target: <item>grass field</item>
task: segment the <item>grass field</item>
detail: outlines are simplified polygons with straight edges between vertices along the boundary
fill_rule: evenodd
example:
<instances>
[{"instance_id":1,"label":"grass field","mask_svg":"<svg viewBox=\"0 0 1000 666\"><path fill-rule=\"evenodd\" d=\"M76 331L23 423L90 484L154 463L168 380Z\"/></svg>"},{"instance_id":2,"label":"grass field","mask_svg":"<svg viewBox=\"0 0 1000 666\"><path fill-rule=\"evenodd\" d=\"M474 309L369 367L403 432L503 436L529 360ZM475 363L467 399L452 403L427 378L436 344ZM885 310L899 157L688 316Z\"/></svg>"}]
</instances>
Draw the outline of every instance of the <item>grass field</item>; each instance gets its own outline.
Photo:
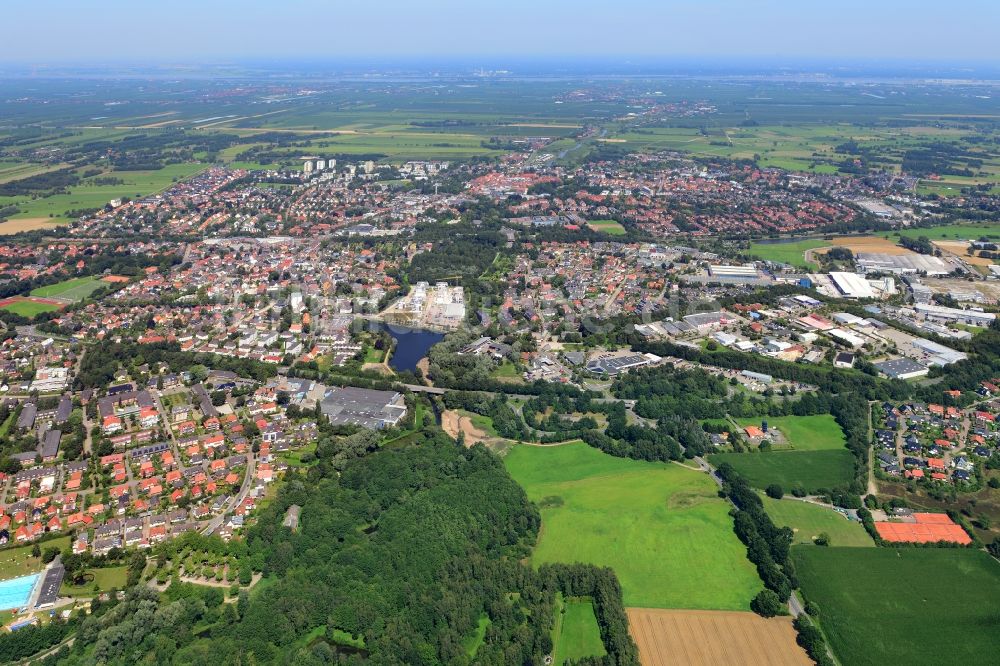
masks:
<instances>
[{"instance_id":1,"label":"grass field","mask_svg":"<svg viewBox=\"0 0 1000 666\"><path fill-rule=\"evenodd\" d=\"M780 527L787 526L793 529L795 535L792 543L813 545L814 538L820 534L827 534L831 546L858 547L871 547L875 545L872 539L862 525L831 509L806 502L788 498L777 500L762 495L765 509L775 524Z\"/></svg>"},{"instance_id":2,"label":"grass field","mask_svg":"<svg viewBox=\"0 0 1000 666\"><path fill-rule=\"evenodd\" d=\"M22 576L40 571L45 567L40 558L31 557L33 544L14 548L5 548L0 551L0 580ZM61 550L70 545L70 537L61 537L39 544L43 553L46 548L54 547Z\"/></svg>"},{"instance_id":3,"label":"grass field","mask_svg":"<svg viewBox=\"0 0 1000 666\"><path fill-rule=\"evenodd\" d=\"M832 415L824 414L807 416L792 416L745 419L737 419L737 423L741 426L760 426L762 420L766 420L770 430L778 429L789 444L783 450L810 451L843 449L846 444L846 440L840 427Z\"/></svg>"},{"instance_id":4,"label":"grass field","mask_svg":"<svg viewBox=\"0 0 1000 666\"><path fill-rule=\"evenodd\" d=\"M557 609L556 624L553 634L553 666L560 666L570 660L574 661L587 657L599 657L606 654L592 602L589 598L574 598L561 602Z\"/></svg>"},{"instance_id":5,"label":"grass field","mask_svg":"<svg viewBox=\"0 0 1000 666\"><path fill-rule=\"evenodd\" d=\"M463 646L468 656L473 658L484 641L488 627L491 623L489 617L484 614L478 620L477 625L472 633L464 639Z\"/></svg>"},{"instance_id":6,"label":"grass field","mask_svg":"<svg viewBox=\"0 0 1000 666\"><path fill-rule=\"evenodd\" d=\"M141 197L167 188L175 181L189 177L205 168L205 165L194 163L168 165L157 171L120 171L110 172L105 175L123 180L122 184L110 185L96 185L85 181L68 189L69 193L34 199L27 196L0 197L0 207L16 204L21 211L10 218L13 220L24 218L48 218L52 216L52 221L65 221L69 219L66 215L67 210L102 207L113 199L123 197Z\"/></svg>"},{"instance_id":7,"label":"grass field","mask_svg":"<svg viewBox=\"0 0 1000 666\"><path fill-rule=\"evenodd\" d=\"M95 585L98 591L105 592L115 589L120 590L125 588L127 582L128 570L126 566L92 569L88 569L86 573L87 582L77 587L65 579L60 589L60 594L64 596L81 597L89 597L95 595Z\"/></svg>"},{"instance_id":8,"label":"grass field","mask_svg":"<svg viewBox=\"0 0 1000 666\"><path fill-rule=\"evenodd\" d=\"M924 236L931 240L944 240L951 239L974 240L983 237L1000 240L1000 224L955 224L936 227L903 229L891 234L913 238Z\"/></svg>"},{"instance_id":9,"label":"grass field","mask_svg":"<svg viewBox=\"0 0 1000 666\"><path fill-rule=\"evenodd\" d=\"M995 663L1000 651L1000 632L996 631L1000 608L1000 564L983 551L928 548L921 549L857 548L816 548L799 546L791 550L802 592L820 607L820 623L834 653L842 664L856 666L895 664L939 666Z\"/></svg>"},{"instance_id":10,"label":"grass field","mask_svg":"<svg viewBox=\"0 0 1000 666\"><path fill-rule=\"evenodd\" d=\"M750 255L764 260L782 263L802 268L811 269L819 268L816 263L805 261L804 254L806 250L827 246L831 242L818 239L808 239L784 243L752 243L748 251Z\"/></svg>"},{"instance_id":11,"label":"grass field","mask_svg":"<svg viewBox=\"0 0 1000 666\"><path fill-rule=\"evenodd\" d=\"M779 484L786 490L799 486L810 492L820 489L847 485L853 476L854 458L846 448L839 450L802 451L775 451L764 453L721 453L708 456L711 463L716 466L728 462L755 487L763 488L773 483Z\"/></svg>"},{"instance_id":12,"label":"grass field","mask_svg":"<svg viewBox=\"0 0 1000 666\"><path fill-rule=\"evenodd\" d=\"M0 306L0 308L25 317L31 318L40 313L58 310L59 306L47 303L42 303L26 300L19 300Z\"/></svg>"},{"instance_id":13,"label":"grass field","mask_svg":"<svg viewBox=\"0 0 1000 666\"><path fill-rule=\"evenodd\" d=\"M625 235L627 232L625 228L618 222L614 220L596 220L587 222L588 227L597 232L613 235Z\"/></svg>"},{"instance_id":14,"label":"grass field","mask_svg":"<svg viewBox=\"0 0 1000 666\"><path fill-rule=\"evenodd\" d=\"M733 530L727 507L717 495L716 486L706 475L677 466L615 458L581 443L550 447L517 446L504 459L512 476L525 488L530 499L540 505L543 524L532 562L537 565L549 562L581 562L612 567L621 581L625 605L655 608L748 609L750 600L762 586Z\"/></svg>"},{"instance_id":15,"label":"grass field","mask_svg":"<svg viewBox=\"0 0 1000 666\"><path fill-rule=\"evenodd\" d=\"M34 289L29 293L33 296L44 298L62 299L74 302L82 300L95 291L106 285L98 276L88 276L80 278L75 278L54 284Z\"/></svg>"}]
</instances>

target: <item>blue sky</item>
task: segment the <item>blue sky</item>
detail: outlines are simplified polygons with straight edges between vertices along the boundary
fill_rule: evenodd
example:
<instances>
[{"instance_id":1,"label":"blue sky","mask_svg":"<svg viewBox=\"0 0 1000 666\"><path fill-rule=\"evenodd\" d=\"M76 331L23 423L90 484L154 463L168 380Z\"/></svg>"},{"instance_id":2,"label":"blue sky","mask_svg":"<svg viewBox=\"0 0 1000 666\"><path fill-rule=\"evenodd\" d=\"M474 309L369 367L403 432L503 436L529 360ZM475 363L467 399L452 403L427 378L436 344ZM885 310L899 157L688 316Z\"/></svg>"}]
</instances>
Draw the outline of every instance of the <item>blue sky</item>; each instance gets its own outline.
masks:
<instances>
[{"instance_id":1,"label":"blue sky","mask_svg":"<svg viewBox=\"0 0 1000 666\"><path fill-rule=\"evenodd\" d=\"M0 62L122 61L129 62L223 60L307 57L313 59L510 55L552 57L654 56L732 56L766 58L869 59L1000 62L1000 0L956 0L948 3L892 0L658 0L502 0L266 0L17 0L3 3L0 15L6 28L0 44Z\"/></svg>"}]
</instances>

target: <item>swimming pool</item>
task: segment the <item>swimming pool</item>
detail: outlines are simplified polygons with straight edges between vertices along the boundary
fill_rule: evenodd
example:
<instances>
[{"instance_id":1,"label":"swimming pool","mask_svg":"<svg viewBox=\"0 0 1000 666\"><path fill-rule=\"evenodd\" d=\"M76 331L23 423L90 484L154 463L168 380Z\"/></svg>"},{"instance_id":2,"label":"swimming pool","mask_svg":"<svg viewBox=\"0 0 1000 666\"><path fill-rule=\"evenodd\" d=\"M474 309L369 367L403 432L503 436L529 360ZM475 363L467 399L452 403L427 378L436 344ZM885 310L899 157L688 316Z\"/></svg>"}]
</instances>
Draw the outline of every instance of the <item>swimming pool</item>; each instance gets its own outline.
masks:
<instances>
[{"instance_id":1,"label":"swimming pool","mask_svg":"<svg viewBox=\"0 0 1000 666\"><path fill-rule=\"evenodd\" d=\"M31 596L33 590L41 574L33 574L26 576L20 577L0 582L0 610L5 610L21 608L27 604Z\"/></svg>"}]
</instances>

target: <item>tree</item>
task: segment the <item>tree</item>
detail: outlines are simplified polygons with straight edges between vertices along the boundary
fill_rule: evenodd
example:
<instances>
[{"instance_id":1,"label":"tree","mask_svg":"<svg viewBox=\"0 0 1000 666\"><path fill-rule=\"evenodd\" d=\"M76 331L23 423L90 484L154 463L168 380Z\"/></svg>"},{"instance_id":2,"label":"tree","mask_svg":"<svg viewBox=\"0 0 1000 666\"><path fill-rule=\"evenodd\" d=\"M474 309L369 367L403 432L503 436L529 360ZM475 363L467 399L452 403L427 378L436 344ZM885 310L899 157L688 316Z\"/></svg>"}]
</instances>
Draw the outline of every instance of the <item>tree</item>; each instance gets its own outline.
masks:
<instances>
[{"instance_id":1,"label":"tree","mask_svg":"<svg viewBox=\"0 0 1000 666\"><path fill-rule=\"evenodd\" d=\"M39 544L35 543L32 548L31 552L32 558L41 558L41 550Z\"/></svg>"},{"instance_id":2,"label":"tree","mask_svg":"<svg viewBox=\"0 0 1000 666\"><path fill-rule=\"evenodd\" d=\"M777 594L769 589L764 589L755 596L751 603L751 608L754 612L763 617L773 617L783 612L782 604Z\"/></svg>"},{"instance_id":3,"label":"tree","mask_svg":"<svg viewBox=\"0 0 1000 666\"><path fill-rule=\"evenodd\" d=\"M766 487L765 491L768 496L774 499L780 500L783 496L784 492L782 487L778 484L771 484Z\"/></svg>"}]
</instances>

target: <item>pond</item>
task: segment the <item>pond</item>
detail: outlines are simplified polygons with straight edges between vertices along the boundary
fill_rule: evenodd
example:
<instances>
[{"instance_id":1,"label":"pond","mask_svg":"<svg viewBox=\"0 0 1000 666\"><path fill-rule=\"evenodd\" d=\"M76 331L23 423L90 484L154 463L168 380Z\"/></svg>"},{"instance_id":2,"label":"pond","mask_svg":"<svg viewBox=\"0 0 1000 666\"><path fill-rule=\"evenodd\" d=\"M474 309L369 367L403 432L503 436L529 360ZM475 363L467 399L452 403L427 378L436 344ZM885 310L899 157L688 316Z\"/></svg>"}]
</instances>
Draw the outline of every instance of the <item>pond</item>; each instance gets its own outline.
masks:
<instances>
[{"instance_id":1,"label":"pond","mask_svg":"<svg viewBox=\"0 0 1000 666\"><path fill-rule=\"evenodd\" d=\"M414 371L420 359L427 355L430 348L444 338L444 334L428 330L411 328L396 325L381 324L377 327L386 330L395 341L395 347L388 364L395 371Z\"/></svg>"}]
</instances>

